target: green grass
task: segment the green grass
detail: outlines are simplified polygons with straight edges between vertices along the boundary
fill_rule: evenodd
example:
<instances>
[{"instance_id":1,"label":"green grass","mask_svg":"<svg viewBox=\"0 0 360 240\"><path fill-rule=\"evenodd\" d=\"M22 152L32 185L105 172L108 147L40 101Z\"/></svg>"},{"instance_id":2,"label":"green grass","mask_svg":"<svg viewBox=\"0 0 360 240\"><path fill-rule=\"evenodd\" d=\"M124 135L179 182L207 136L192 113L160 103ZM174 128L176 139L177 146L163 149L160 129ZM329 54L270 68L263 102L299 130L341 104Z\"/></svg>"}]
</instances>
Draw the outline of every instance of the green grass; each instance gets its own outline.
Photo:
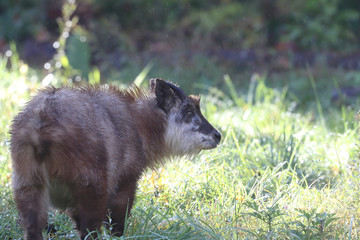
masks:
<instances>
[{"instance_id":1,"label":"green grass","mask_svg":"<svg viewBox=\"0 0 360 240\"><path fill-rule=\"evenodd\" d=\"M307 75L298 76L295 71L286 75L290 80L286 83L284 75L278 78L283 84L275 83L276 75L263 76L255 75L251 78L241 80L230 76L215 81L217 87L208 89L202 97L202 107L204 114L223 134L222 144L215 150L205 151L192 159L180 159L168 163L156 171L147 171L140 181L135 205L129 218L125 235L120 239L360 239L360 195L358 133L358 124L353 118L356 107L348 108L331 105L324 91L316 73L309 70ZM11 195L11 162L8 149L9 127L11 120L30 96L36 93L36 89L41 86L34 71L17 60L15 55L12 60L12 67L6 68L7 60L4 56L0 58L0 173L1 202L0 207L0 239L21 239L22 232L17 221L17 213ZM49 215L49 221L57 230L50 239L78 239L69 219L58 211L51 211ZM170 80L189 86L199 86L194 82L176 79L181 75L180 71ZM154 63L149 75L167 71L171 74L170 70L158 70ZM297 86L303 85L303 95L296 91L293 84L298 80ZM105 230L101 233L102 239L115 239ZM332 82L341 81L340 77ZM184 76L193 74L188 72ZM246 80L247 84L240 83Z\"/></svg>"}]
</instances>

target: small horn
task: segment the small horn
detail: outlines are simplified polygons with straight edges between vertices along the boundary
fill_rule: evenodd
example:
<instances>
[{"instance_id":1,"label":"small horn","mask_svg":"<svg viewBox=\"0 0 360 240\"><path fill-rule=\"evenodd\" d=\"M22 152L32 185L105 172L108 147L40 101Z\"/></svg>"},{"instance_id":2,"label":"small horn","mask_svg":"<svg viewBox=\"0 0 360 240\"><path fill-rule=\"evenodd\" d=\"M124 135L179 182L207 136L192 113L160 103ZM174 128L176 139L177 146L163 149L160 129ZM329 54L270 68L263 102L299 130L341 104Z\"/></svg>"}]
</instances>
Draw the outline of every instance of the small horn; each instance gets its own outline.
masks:
<instances>
[{"instance_id":1,"label":"small horn","mask_svg":"<svg viewBox=\"0 0 360 240\"><path fill-rule=\"evenodd\" d=\"M186 98L186 95L184 91L180 88L174 84L169 82L166 82L173 91L179 96L182 101Z\"/></svg>"}]
</instances>

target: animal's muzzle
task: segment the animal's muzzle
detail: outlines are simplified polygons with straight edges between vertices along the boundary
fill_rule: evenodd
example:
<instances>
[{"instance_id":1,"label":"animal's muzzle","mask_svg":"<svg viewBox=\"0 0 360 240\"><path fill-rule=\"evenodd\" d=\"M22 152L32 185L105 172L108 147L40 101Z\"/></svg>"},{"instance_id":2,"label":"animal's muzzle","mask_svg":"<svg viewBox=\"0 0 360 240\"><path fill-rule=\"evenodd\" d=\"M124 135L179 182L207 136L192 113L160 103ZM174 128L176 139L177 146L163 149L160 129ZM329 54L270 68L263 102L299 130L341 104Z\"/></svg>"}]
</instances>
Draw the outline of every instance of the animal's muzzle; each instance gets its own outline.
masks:
<instances>
[{"instance_id":1,"label":"animal's muzzle","mask_svg":"<svg viewBox=\"0 0 360 240\"><path fill-rule=\"evenodd\" d=\"M219 131L215 130L213 134L213 138L215 139L217 145L218 144L219 144L221 139L221 135Z\"/></svg>"}]
</instances>

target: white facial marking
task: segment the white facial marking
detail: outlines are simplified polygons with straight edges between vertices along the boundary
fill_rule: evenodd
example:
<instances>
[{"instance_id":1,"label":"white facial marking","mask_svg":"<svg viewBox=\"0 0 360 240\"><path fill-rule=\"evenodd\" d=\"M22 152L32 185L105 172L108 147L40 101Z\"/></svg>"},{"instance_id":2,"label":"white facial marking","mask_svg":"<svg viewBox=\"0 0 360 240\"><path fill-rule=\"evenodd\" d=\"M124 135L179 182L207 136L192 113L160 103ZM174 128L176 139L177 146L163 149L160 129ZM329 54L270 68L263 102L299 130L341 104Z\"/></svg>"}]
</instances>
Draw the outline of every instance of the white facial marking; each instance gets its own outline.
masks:
<instances>
[{"instance_id":1,"label":"white facial marking","mask_svg":"<svg viewBox=\"0 0 360 240\"><path fill-rule=\"evenodd\" d=\"M176 112L169 115L168 121L168 125L166 131L165 137L165 141L168 146L170 150L170 154L175 156L190 155L199 153L201 150L214 148L217 145L214 140L210 135L206 135L198 131L198 126L194 126L193 123L188 123L182 122L180 123L176 121Z\"/></svg>"}]
</instances>

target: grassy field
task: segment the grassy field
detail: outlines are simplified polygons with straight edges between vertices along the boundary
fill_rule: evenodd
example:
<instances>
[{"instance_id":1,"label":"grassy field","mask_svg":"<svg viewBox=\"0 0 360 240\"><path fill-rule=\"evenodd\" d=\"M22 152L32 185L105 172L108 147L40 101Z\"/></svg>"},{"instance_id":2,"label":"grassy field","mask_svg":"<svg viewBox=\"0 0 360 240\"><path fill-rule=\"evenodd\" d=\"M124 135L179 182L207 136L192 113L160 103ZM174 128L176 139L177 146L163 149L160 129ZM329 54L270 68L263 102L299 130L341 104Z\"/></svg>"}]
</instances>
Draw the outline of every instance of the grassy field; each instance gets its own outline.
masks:
<instances>
[{"instance_id":1,"label":"grassy field","mask_svg":"<svg viewBox=\"0 0 360 240\"><path fill-rule=\"evenodd\" d=\"M205 117L222 132L223 138L221 145L215 150L205 151L192 159L180 159L169 162L155 171L147 171L140 181L136 202L128 222L125 234L121 239L360 239L360 165L358 143L358 122L353 118L357 111L355 102L352 108L334 104L329 100L329 92L324 90L342 80L336 74L332 75L335 80L327 82L319 81L316 73L309 70L305 75L299 76L294 71L277 81L274 75L266 77L255 74L241 82L237 76L225 76L216 83L216 88L203 88L202 107ZM22 63L13 54L11 67L6 67L8 60L5 56L0 58L0 184L1 191L0 218L0 239L22 239L22 232L17 221L17 212L11 197L11 162L9 154L9 127L11 120L29 98L41 86L39 74ZM51 239L78 239L69 219L58 211L51 211L48 220L54 225L57 232L49 235ZM99 239L116 239L104 230ZM172 80L181 84L178 74ZM106 224L111 224L110 218Z\"/></svg>"}]
</instances>

